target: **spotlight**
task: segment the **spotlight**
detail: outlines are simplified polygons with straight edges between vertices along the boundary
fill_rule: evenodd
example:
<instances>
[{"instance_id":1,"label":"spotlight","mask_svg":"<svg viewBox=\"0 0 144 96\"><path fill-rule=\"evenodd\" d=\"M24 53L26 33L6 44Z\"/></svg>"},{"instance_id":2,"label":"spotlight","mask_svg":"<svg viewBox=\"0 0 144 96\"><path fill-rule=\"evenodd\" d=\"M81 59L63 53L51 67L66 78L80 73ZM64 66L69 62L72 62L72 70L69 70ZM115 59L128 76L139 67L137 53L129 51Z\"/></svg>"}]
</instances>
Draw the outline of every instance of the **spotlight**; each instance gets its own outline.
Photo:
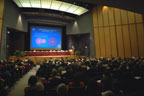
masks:
<instances>
[{"instance_id":1,"label":"spotlight","mask_svg":"<svg viewBox=\"0 0 144 96\"><path fill-rule=\"evenodd\" d=\"M6 32L9 34L10 34L10 31Z\"/></svg>"}]
</instances>

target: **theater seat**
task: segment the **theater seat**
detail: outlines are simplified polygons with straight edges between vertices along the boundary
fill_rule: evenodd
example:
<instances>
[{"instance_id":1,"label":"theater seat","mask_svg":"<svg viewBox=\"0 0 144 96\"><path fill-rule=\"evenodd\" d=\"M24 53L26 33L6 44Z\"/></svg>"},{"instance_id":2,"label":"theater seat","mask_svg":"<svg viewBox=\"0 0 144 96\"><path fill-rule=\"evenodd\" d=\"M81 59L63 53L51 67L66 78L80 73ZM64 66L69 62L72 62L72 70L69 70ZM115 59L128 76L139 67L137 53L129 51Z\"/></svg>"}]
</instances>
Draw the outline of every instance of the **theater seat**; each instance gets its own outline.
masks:
<instances>
[{"instance_id":1,"label":"theater seat","mask_svg":"<svg viewBox=\"0 0 144 96\"><path fill-rule=\"evenodd\" d=\"M58 96L58 95L55 89L50 89L46 91L46 96Z\"/></svg>"},{"instance_id":2,"label":"theater seat","mask_svg":"<svg viewBox=\"0 0 144 96\"><path fill-rule=\"evenodd\" d=\"M85 88L75 87L71 87L73 88L69 88L68 95L71 96L85 96Z\"/></svg>"}]
</instances>

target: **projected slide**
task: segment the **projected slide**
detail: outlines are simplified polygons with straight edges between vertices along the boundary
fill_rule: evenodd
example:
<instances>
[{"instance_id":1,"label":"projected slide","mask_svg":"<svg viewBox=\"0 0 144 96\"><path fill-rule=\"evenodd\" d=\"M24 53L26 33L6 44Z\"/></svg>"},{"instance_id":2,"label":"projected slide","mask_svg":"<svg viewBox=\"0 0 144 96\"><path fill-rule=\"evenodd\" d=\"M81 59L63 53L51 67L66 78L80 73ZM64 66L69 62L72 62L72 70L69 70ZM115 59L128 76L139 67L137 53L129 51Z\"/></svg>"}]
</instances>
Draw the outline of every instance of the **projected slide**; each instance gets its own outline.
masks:
<instances>
[{"instance_id":1,"label":"projected slide","mask_svg":"<svg viewBox=\"0 0 144 96\"><path fill-rule=\"evenodd\" d=\"M61 29L57 28L50 28L36 27L32 27L31 30L31 49L42 49L40 48L45 49L45 48L52 49L61 49Z\"/></svg>"}]
</instances>

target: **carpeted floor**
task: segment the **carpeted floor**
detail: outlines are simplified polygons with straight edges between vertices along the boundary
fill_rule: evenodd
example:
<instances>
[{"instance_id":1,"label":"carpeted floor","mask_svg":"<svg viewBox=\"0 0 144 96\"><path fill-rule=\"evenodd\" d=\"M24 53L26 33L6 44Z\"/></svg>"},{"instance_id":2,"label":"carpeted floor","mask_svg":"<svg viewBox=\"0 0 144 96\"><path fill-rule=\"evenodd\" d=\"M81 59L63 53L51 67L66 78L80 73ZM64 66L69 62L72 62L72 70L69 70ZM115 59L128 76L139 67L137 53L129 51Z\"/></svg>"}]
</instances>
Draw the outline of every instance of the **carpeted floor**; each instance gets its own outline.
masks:
<instances>
[{"instance_id":1,"label":"carpeted floor","mask_svg":"<svg viewBox=\"0 0 144 96\"><path fill-rule=\"evenodd\" d=\"M26 74L19 80L15 83L15 84L11 89L8 95L9 96L24 96L24 88L27 86L29 77L32 75L35 75L40 66L38 65L35 67L34 67Z\"/></svg>"}]
</instances>

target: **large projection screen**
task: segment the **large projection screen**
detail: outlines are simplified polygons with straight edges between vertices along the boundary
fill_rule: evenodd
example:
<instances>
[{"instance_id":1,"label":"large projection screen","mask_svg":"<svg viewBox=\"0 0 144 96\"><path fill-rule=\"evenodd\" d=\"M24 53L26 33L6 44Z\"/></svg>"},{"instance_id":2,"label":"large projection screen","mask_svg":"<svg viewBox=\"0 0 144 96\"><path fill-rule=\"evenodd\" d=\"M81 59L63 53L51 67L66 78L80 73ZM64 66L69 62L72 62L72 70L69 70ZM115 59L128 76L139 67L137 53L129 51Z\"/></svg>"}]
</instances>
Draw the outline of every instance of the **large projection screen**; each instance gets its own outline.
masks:
<instances>
[{"instance_id":1,"label":"large projection screen","mask_svg":"<svg viewBox=\"0 0 144 96\"><path fill-rule=\"evenodd\" d=\"M31 32L30 45L30 50L61 50L62 44L62 30L61 28L57 28L41 27L34 27L36 26L32 27L31 26L31 30L30 34Z\"/></svg>"}]
</instances>

